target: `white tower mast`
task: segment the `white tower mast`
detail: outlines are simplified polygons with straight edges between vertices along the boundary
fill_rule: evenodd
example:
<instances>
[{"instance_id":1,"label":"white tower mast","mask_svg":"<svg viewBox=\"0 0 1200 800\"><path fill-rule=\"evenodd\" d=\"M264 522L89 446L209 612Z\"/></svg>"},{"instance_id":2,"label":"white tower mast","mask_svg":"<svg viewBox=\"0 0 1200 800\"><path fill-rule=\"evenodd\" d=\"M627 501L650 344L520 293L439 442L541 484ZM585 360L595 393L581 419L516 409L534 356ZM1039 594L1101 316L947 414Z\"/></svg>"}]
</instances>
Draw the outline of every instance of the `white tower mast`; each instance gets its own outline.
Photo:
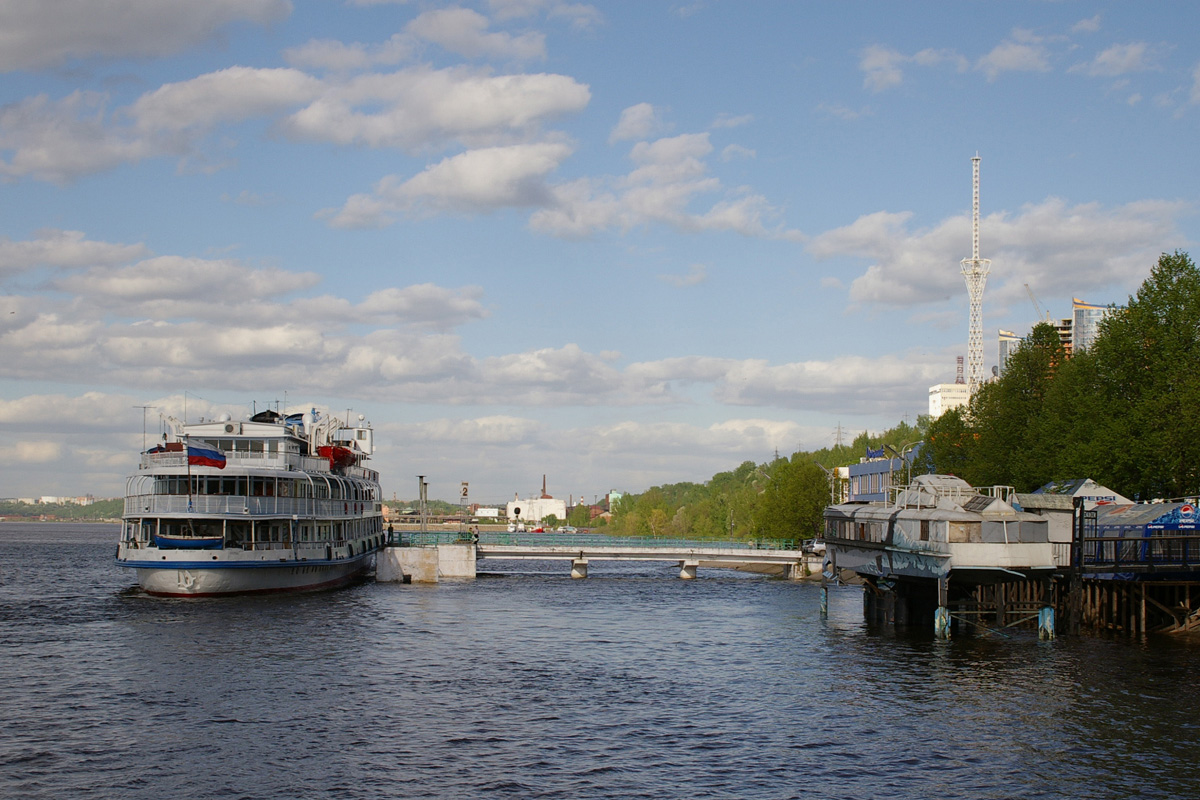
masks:
<instances>
[{"instance_id":1,"label":"white tower mast","mask_svg":"<svg viewBox=\"0 0 1200 800\"><path fill-rule=\"evenodd\" d=\"M986 281L990 268L990 260L980 258L979 235L979 170L980 158L978 154L972 158L973 170L973 209L972 232L972 258L961 260L961 271L967 286L969 297L969 331L967 355L967 380L969 395L974 395L983 379L983 343L982 298Z\"/></svg>"}]
</instances>

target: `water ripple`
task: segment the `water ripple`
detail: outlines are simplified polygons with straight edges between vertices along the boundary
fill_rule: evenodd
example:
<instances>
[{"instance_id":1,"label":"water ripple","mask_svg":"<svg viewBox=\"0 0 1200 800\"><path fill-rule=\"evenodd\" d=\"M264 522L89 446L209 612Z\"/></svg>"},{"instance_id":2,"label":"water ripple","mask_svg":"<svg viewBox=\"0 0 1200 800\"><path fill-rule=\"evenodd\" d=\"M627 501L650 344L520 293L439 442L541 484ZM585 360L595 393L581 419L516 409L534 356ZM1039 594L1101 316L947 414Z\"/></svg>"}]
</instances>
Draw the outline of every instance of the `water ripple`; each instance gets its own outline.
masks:
<instances>
[{"instance_id":1,"label":"water ripple","mask_svg":"<svg viewBox=\"0 0 1200 800\"><path fill-rule=\"evenodd\" d=\"M558 564L506 573L501 563L483 580L421 587L369 583L323 596L185 601L149 599L110 561L115 529L103 526L25 526L0 524L0 776L0 796L28 798L345 798L813 798L1192 798L1200 795L1193 763L1198 722L1184 702L1200 665L1196 647L1173 642L1149 647L1087 637L1041 644L1032 636L935 642L928 636L900 636L863 625L857 591L835 591L828 620L819 618L816 586L710 572L689 583L646 565L595 567L587 581L571 581Z\"/></svg>"}]
</instances>

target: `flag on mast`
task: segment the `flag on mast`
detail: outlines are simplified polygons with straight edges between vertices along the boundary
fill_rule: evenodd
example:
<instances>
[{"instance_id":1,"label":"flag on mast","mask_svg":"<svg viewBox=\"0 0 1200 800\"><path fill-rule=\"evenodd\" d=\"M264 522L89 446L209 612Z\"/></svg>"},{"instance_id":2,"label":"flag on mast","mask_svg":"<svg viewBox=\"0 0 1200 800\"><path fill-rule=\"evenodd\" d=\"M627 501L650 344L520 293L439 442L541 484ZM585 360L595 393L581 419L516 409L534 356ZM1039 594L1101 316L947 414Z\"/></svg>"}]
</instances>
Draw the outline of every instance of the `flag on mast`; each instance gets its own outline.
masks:
<instances>
[{"instance_id":1,"label":"flag on mast","mask_svg":"<svg viewBox=\"0 0 1200 800\"><path fill-rule=\"evenodd\" d=\"M188 466L206 466L224 469L226 465L226 457L221 451L204 444L187 444Z\"/></svg>"}]
</instances>

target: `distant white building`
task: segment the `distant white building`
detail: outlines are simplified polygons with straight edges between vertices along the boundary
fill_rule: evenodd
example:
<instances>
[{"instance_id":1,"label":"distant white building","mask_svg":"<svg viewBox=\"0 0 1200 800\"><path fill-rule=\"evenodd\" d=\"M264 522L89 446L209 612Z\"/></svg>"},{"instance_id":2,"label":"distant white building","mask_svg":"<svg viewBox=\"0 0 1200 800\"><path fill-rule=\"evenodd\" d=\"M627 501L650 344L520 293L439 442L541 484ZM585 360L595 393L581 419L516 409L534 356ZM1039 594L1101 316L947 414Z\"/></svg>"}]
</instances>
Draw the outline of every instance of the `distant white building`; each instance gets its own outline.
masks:
<instances>
[{"instance_id":1,"label":"distant white building","mask_svg":"<svg viewBox=\"0 0 1200 800\"><path fill-rule=\"evenodd\" d=\"M34 500L29 500L30 504L61 504L90 505L95 502L94 497L90 495L85 496L70 497L60 496L42 496Z\"/></svg>"},{"instance_id":2,"label":"distant white building","mask_svg":"<svg viewBox=\"0 0 1200 800\"><path fill-rule=\"evenodd\" d=\"M998 332L998 375L1003 376L1009 358L1019 345L1021 341L1021 337L1017 336L1014 332L1001 329Z\"/></svg>"},{"instance_id":3,"label":"distant white building","mask_svg":"<svg viewBox=\"0 0 1200 800\"><path fill-rule=\"evenodd\" d=\"M953 408L962 407L968 404L970 397L968 384L963 383L946 383L929 386L929 399L928 412L931 418L936 419L945 412Z\"/></svg>"},{"instance_id":4,"label":"distant white building","mask_svg":"<svg viewBox=\"0 0 1200 800\"><path fill-rule=\"evenodd\" d=\"M566 501L554 498L546 493L546 479L543 475L543 488L541 496L522 499L516 497L507 504L506 511L509 520L519 520L529 522L539 522L552 515L561 521L567 519L567 512Z\"/></svg>"}]
</instances>

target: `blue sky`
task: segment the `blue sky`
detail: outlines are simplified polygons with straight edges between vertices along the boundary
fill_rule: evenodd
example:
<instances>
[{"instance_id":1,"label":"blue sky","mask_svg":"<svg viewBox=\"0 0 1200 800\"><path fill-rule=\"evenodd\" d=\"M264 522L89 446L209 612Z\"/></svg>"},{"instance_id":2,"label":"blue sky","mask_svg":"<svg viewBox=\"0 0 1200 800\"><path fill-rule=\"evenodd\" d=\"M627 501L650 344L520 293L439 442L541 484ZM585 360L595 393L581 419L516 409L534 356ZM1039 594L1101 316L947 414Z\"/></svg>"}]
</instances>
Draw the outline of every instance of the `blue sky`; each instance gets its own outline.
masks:
<instances>
[{"instance_id":1,"label":"blue sky","mask_svg":"<svg viewBox=\"0 0 1200 800\"><path fill-rule=\"evenodd\" d=\"M926 412L928 385L951 380L967 339L967 297L958 262L970 257L971 156L981 155L981 256L992 260L984 302L985 368L995 363L997 328L1026 332L1037 316L1024 284L1054 316L1068 316L1072 295L1094 303L1125 302L1163 251L1188 250L1197 238L1197 130L1200 119L1200 9L1193 2L817 3L773 2L359 2L71 0L42 4L0 0L0 410L3 495L119 493L136 460L146 404L152 436L160 415L241 415L275 401L365 415L376 427L385 494L413 497L419 473L447 500L468 480L473 500L498 502L540 490L577 498L707 477L743 462L833 444L835 431L878 431Z\"/></svg>"}]
</instances>

